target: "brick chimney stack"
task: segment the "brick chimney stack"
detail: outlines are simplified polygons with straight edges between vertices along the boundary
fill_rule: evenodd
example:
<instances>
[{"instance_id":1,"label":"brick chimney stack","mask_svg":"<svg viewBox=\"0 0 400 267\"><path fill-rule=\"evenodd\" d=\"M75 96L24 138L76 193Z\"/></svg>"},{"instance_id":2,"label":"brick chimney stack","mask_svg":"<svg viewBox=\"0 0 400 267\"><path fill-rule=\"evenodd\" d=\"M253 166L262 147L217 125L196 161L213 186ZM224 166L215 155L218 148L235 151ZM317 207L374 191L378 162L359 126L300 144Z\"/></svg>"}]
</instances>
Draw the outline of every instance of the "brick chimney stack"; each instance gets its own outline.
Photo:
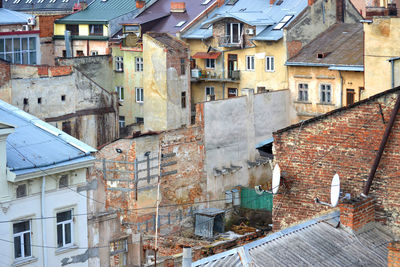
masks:
<instances>
[{"instance_id":1,"label":"brick chimney stack","mask_svg":"<svg viewBox=\"0 0 400 267\"><path fill-rule=\"evenodd\" d=\"M340 23L342 23L344 22L344 18L345 6L344 0L336 0L336 21Z\"/></svg>"},{"instance_id":2,"label":"brick chimney stack","mask_svg":"<svg viewBox=\"0 0 400 267\"><path fill-rule=\"evenodd\" d=\"M275 1L276 0L270 0L270 5L273 5Z\"/></svg>"},{"instance_id":3,"label":"brick chimney stack","mask_svg":"<svg viewBox=\"0 0 400 267\"><path fill-rule=\"evenodd\" d=\"M143 8L145 5L145 1L143 0L136 0L136 8L139 9Z\"/></svg>"},{"instance_id":4,"label":"brick chimney stack","mask_svg":"<svg viewBox=\"0 0 400 267\"><path fill-rule=\"evenodd\" d=\"M310 6L314 4L315 0L308 0L308 6Z\"/></svg>"},{"instance_id":5,"label":"brick chimney stack","mask_svg":"<svg viewBox=\"0 0 400 267\"><path fill-rule=\"evenodd\" d=\"M375 213L374 200L371 196L367 198L351 198L353 199L342 201L344 202L339 205L340 209L340 223L345 226L350 228L354 231L357 231L367 224L375 221Z\"/></svg>"},{"instance_id":6,"label":"brick chimney stack","mask_svg":"<svg viewBox=\"0 0 400 267\"><path fill-rule=\"evenodd\" d=\"M400 266L400 241L393 241L389 243L388 248L388 265L386 266L391 267Z\"/></svg>"},{"instance_id":7,"label":"brick chimney stack","mask_svg":"<svg viewBox=\"0 0 400 267\"><path fill-rule=\"evenodd\" d=\"M217 6L220 7L224 5L225 1L226 0L217 0Z\"/></svg>"},{"instance_id":8,"label":"brick chimney stack","mask_svg":"<svg viewBox=\"0 0 400 267\"><path fill-rule=\"evenodd\" d=\"M186 11L185 6L185 2L171 2L171 7L170 11L173 12L175 12L182 13Z\"/></svg>"}]
</instances>

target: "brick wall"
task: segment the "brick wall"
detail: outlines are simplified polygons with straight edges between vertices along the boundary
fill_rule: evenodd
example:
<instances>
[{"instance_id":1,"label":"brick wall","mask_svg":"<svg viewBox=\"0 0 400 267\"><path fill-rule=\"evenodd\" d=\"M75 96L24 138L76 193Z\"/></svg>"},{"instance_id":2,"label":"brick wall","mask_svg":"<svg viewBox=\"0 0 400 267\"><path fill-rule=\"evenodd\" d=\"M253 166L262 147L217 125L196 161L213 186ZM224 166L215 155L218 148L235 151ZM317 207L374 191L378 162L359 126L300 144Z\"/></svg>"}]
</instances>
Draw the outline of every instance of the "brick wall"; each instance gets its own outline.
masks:
<instances>
[{"instance_id":1,"label":"brick wall","mask_svg":"<svg viewBox=\"0 0 400 267\"><path fill-rule=\"evenodd\" d=\"M398 241L394 241L388 244L388 267L396 267L400 266L400 242Z\"/></svg>"},{"instance_id":2,"label":"brick wall","mask_svg":"<svg viewBox=\"0 0 400 267\"><path fill-rule=\"evenodd\" d=\"M40 15L39 17L40 37L52 37L54 33L54 21L57 19L64 17L66 15Z\"/></svg>"},{"instance_id":3,"label":"brick wall","mask_svg":"<svg viewBox=\"0 0 400 267\"><path fill-rule=\"evenodd\" d=\"M273 221L275 230L281 229L287 226L312 217L329 209L328 207L315 204L313 199L317 197L322 201L329 202L331 180L334 174L339 173L341 180L341 188L344 193L351 193L352 197L359 196L362 191L378 149L395 101L397 88L360 102L349 108L344 108L332 113L274 133L275 159L282 169L283 182L287 189L280 188L281 194L277 194L274 199ZM394 125L372 185L370 195L375 196L375 220L394 226L400 226L400 195L398 191L400 187L400 182L398 178L400 174L400 119L398 115ZM379 111L382 107L382 115Z\"/></svg>"},{"instance_id":4,"label":"brick wall","mask_svg":"<svg viewBox=\"0 0 400 267\"><path fill-rule=\"evenodd\" d=\"M10 64L4 61L0 60L0 87L9 82L11 77L10 76Z\"/></svg>"},{"instance_id":5,"label":"brick wall","mask_svg":"<svg viewBox=\"0 0 400 267\"><path fill-rule=\"evenodd\" d=\"M287 42L288 58L290 58L294 56L301 50L302 46L302 42L300 41L289 41L291 42Z\"/></svg>"},{"instance_id":6,"label":"brick wall","mask_svg":"<svg viewBox=\"0 0 400 267\"><path fill-rule=\"evenodd\" d=\"M370 197L371 198L354 198L350 200L347 200L340 204L340 220L341 224L352 229L352 230L357 231L361 229L365 225L375 220L375 216L374 199Z\"/></svg>"}]
</instances>

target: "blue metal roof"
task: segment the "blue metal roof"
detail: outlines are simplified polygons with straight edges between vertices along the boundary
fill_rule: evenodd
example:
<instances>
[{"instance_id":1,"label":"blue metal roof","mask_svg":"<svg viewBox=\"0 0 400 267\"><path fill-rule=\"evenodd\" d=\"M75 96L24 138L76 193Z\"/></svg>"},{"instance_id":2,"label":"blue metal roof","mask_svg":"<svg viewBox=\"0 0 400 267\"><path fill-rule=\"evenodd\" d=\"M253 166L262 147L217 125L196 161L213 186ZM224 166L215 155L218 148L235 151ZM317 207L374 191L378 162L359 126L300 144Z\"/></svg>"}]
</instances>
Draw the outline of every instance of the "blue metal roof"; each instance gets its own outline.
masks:
<instances>
[{"instance_id":1,"label":"blue metal roof","mask_svg":"<svg viewBox=\"0 0 400 267\"><path fill-rule=\"evenodd\" d=\"M33 16L20 12L18 12L3 8L0 8L0 25L22 24L27 24L29 18Z\"/></svg>"},{"instance_id":2,"label":"blue metal roof","mask_svg":"<svg viewBox=\"0 0 400 267\"><path fill-rule=\"evenodd\" d=\"M256 148L259 148L265 145L273 143L274 139L272 136L271 138L269 138L257 144L256 143Z\"/></svg>"},{"instance_id":3,"label":"blue metal roof","mask_svg":"<svg viewBox=\"0 0 400 267\"><path fill-rule=\"evenodd\" d=\"M268 27L256 35L252 40L271 41L275 41L281 39L283 35L282 30L272 30L286 15L293 15L293 18L287 23L289 23L301 12L307 7L308 1L306 0L283 0L280 5L270 5L268 1L262 0L254 0L250 1L240 0L233 5L228 5L226 4L221 7L214 10L208 15L206 19L189 29L182 37L189 39L197 39L208 38L212 36L212 25L207 30L206 27L222 19L231 18L253 26L264 26Z\"/></svg>"},{"instance_id":4,"label":"blue metal roof","mask_svg":"<svg viewBox=\"0 0 400 267\"><path fill-rule=\"evenodd\" d=\"M7 167L17 175L25 174L58 167L84 162L94 159L90 154L97 151L91 147L47 123L5 102L0 101L0 120L5 123L15 127L14 133L10 134L7 139Z\"/></svg>"}]
</instances>

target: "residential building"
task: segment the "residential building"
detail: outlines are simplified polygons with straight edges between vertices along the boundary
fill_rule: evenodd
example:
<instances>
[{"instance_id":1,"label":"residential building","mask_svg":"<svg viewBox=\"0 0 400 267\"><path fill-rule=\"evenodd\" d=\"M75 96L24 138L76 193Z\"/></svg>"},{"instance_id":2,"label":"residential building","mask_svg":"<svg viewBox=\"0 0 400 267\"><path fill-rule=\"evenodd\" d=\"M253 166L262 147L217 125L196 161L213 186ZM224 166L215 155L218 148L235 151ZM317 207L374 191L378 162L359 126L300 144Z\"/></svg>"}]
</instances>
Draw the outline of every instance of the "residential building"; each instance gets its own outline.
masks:
<instances>
[{"instance_id":1,"label":"residential building","mask_svg":"<svg viewBox=\"0 0 400 267\"><path fill-rule=\"evenodd\" d=\"M39 36L39 31L33 29L34 19L31 15L2 8L0 8L0 59L2 59L17 64L28 64L35 65L41 63L41 58Z\"/></svg>"},{"instance_id":2,"label":"residential building","mask_svg":"<svg viewBox=\"0 0 400 267\"><path fill-rule=\"evenodd\" d=\"M90 155L96 150L50 125L0 100L0 116L1 120L0 129L0 199L1 205L0 218L1 222L0 231L2 238L0 245L2 253L1 265L6 266L18 266L22 265L37 266L59 266L66 263L78 266L88 266L88 259L92 253L88 247L87 208L87 200L86 183L88 168L92 166L95 158Z\"/></svg>"},{"instance_id":3,"label":"residential building","mask_svg":"<svg viewBox=\"0 0 400 267\"><path fill-rule=\"evenodd\" d=\"M86 5L85 1L81 3L80 11L55 21L54 26L54 36L55 42L54 55L60 57L67 57L67 49L65 43L65 30L70 31L70 44L72 48L71 55L73 57L79 56L102 55L110 54L108 41L110 37L115 35L121 28L120 23L133 17L138 14L139 10L145 6L151 0L141 1L142 5L136 5L133 0L111 0L107 1L95 0Z\"/></svg>"},{"instance_id":4,"label":"residential building","mask_svg":"<svg viewBox=\"0 0 400 267\"><path fill-rule=\"evenodd\" d=\"M69 66L39 66L19 65L0 62L0 72L5 74L3 81L0 85L1 99L31 114L36 116L69 134L95 147L105 144L114 140L119 137L118 126L118 104L115 93L111 93L101 87L88 76L80 71L76 68Z\"/></svg>"},{"instance_id":5,"label":"residential building","mask_svg":"<svg viewBox=\"0 0 400 267\"><path fill-rule=\"evenodd\" d=\"M288 66L289 86L294 106L297 112L298 120L302 120L315 116L323 114L337 108L351 104L362 99L365 95L364 84L364 72L363 59L364 43L362 23L353 24L338 23L333 25L325 31L319 35L305 47L299 51L297 55L287 60L286 65Z\"/></svg>"},{"instance_id":6,"label":"residential building","mask_svg":"<svg viewBox=\"0 0 400 267\"><path fill-rule=\"evenodd\" d=\"M144 36L147 32L162 33L166 33L179 36L179 31L188 25L210 6L216 1L188 1L176 2L169 0L160 0L151 4L133 19L124 21L122 31L113 36L112 40L112 53L114 64L114 88L118 93L121 105L120 110L120 114L124 117L126 126L129 126L129 131L143 131L146 120L149 121L152 115L145 112L145 105L149 103L147 95L153 97L150 93L144 78L149 79L146 68L154 68L161 73L167 72L163 64L155 67L153 62L149 61L144 57L145 51L153 51L148 47L144 46ZM169 97L176 97L175 101L181 104L183 113L190 112L190 82L185 81L180 92L175 93ZM189 62L188 55L181 55L177 60L177 73L180 78L189 79ZM177 128L189 122L185 121L176 124ZM170 125L165 128L171 129L176 126ZM175 41L176 45L183 42ZM172 45L168 50L175 49ZM154 81L157 78L152 76ZM169 58L167 62L171 62ZM155 129L153 125L151 129Z\"/></svg>"}]
</instances>

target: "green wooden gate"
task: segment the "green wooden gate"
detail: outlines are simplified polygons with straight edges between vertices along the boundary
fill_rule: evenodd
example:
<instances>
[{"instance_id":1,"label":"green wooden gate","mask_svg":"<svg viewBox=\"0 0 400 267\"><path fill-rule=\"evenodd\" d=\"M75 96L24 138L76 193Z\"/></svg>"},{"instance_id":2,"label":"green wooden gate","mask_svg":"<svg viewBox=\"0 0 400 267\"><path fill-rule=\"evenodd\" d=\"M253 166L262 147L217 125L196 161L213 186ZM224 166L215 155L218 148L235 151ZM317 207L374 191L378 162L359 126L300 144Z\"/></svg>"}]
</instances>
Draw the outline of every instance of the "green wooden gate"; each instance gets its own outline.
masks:
<instances>
[{"instance_id":1,"label":"green wooden gate","mask_svg":"<svg viewBox=\"0 0 400 267\"><path fill-rule=\"evenodd\" d=\"M250 209L259 210L265 210L272 211L273 205L273 196L271 193L267 193L265 192L261 195L257 194L254 189L253 189L242 187L241 190L241 207Z\"/></svg>"}]
</instances>

